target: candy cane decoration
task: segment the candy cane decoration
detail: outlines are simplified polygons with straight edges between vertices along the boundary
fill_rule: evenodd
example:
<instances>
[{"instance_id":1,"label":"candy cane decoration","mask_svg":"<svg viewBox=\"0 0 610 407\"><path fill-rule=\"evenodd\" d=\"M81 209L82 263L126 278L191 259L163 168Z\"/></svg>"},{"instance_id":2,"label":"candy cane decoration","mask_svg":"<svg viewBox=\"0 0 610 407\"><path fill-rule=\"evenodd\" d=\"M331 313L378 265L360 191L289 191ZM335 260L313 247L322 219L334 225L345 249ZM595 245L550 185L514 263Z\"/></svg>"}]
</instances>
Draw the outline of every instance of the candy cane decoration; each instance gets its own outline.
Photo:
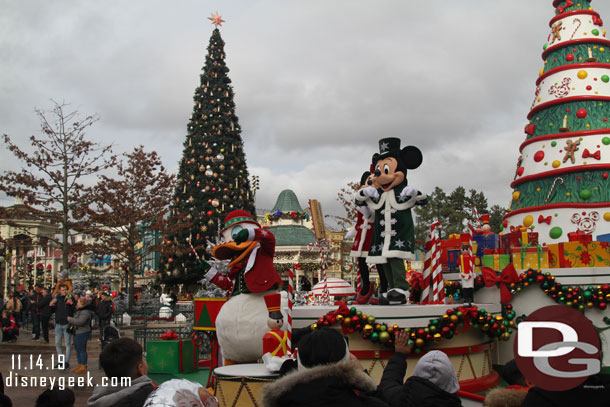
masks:
<instances>
[{"instance_id":1,"label":"candy cane decoration","mask_svg":"<svg viewBox=\"0 0 610 407\"><path fill-rule=\"evenodd\" d=\"M292 346L291 348L292 330L292 314L294 295L294 270L292 266L288 270L289 274L288 287L288 299L287 322L288 322L287 329L287 347L289 352L291 352Z\"/></svg>"},{"instance_id":2,"label":"candy cane decoration","mask_svg":"<svg viewBox=\"0 0 610 407\"><path fill-rule=\"evenodd\" d=\"M361 291L362 285L361 272L360 268L360 264L358 262L357 271L357 285L356 289L357 293L360 293Z\"/></svg>"},{"instance_id":3,"label":"candy cane decoration","mask_svg":"<svg viewBox=\"0 0 610 407\"><path fill-rule=\"evenodd\" d=\"M546 199L545 202L548 202L555 187L558 180L562 183L560 184L564 184L564 182L563 178L559 177L557 177L554 181L552 186Z\"/></svg>"},{"instance_id":4,"label":"candy cane decoration","mask_svg":"<svg viewBox=\"0 0 610 407\"><path fill-rule=\"evenodd\" d=\"M479 216L478 208L475 206L473 206L473 211L475 216L477 228L480 229L481 227L480 214Z\"/></svg>"},{"instance_id":5,"label":"candy cane decoration","mask_svg":"<svg viewBox=\"0 0 610 407\"><path fill-rule=\"evenodd\" d=\"M322 305L330 304L330 294L328 289L327 274L327 266L326 261L325 252L329 250L331 246L329 242L323 239L319 239L316 243L311 243L307 245L309 250L312 251L316 248L319 249L321 265L321 270L323 274L323 278L324 284L323 293L320 301Z\"/></svg>"},{"instance_id":6,"label":"candy cane decoration","mask_svg":"<svg viewBox=\"0 0 610 407\"><path fill-rule=\"evenodd\" d=\"M440 238L437 228L441 226L440 222L435 222L431 224L430 232L428 235L426 243L426 252L424 264L424 269L422 283L423 284L420 302L424 304L431 302L438 301L439 297L438 277L440 272L440 278L442 282L442 271L440 259ZM441 288L442 295L444 299L444 293L442 287ZM432 291L431 293L430 286L432 286Z\"/></svg>"},{"instance_id":7,"label":"candy cane decoration","mask_svg":"<svg viewBox=\"0 0 610 407\"><path fill-rule=\"evenodd\" d=\"M582 23L580 19L576 18L573 20L573 25L574 23L578 23L578 24L576 28L572 34L572 36L570 38L571 41L574 37L576 33L579 29Z\"/></svg>"},{"instance_id":8,"label":"candy cane decoration","mask_svg":"<svg viewBox=\"0 0 610 407\"><path fill-rule=\"evenodd\" d=\"M195 255L198 261L201 262L201 260L198 254L191 243L190 239L186 239L186 240L190 247L192 251Z\"/></svg>"}]
</instances>

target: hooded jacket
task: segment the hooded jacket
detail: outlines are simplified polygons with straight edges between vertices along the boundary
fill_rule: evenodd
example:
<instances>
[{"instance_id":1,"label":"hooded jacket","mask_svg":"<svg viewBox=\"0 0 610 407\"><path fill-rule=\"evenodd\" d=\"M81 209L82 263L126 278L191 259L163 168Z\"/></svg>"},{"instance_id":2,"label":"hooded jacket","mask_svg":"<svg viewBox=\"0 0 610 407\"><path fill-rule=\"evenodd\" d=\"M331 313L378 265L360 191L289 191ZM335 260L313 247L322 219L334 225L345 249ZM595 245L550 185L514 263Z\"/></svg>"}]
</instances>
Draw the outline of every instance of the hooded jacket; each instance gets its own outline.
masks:
<instances>
[{"instance_id":1,"label":"hooded jacket","mask_svg":"<svg viewBox=\"0 0 610 407\"><path fill-rule=\"evenodd\" d=\"M459 385L453 368L445 355L441 356L439 351L430 351L419 360L411 377L403 384L407 366L406 355L398 352L391 356L384 371L379 387L384 399L392 406L399 407L434 407L438 406L449 407L462 407L461 401L455 393L459 390Z\"/></svg>"},{"instance_id":2,"label":"hooded jacket","mask_svg":"<svg viewBox=\"0 0 610 407\"><path fill-rule=\"evenodd\" d=\"M151 379L147 376L141 376L131 381L131 386L125 387L96 387L93 392L87 403L88 407L142 407L150 393L155 389Z\"/></svg>"},{"instance_id":3,"label":"hooded jacket","mask_svg":"<svg viewBox=\"0 0 610 407\"><path fill-rule=\"evenodd\" d=\"M350 407L368 406L373 407L388 407L387 403L380 399L373 396L377 386L369 376L357 368L355 364L349 360L344 360L334 364L322 365L311 368L301 368L263 387L262 391L261 406L266 407L303 407L308 406L323 407L328 406L339 407L343 406Z\"/></svg>"}]
</instances>

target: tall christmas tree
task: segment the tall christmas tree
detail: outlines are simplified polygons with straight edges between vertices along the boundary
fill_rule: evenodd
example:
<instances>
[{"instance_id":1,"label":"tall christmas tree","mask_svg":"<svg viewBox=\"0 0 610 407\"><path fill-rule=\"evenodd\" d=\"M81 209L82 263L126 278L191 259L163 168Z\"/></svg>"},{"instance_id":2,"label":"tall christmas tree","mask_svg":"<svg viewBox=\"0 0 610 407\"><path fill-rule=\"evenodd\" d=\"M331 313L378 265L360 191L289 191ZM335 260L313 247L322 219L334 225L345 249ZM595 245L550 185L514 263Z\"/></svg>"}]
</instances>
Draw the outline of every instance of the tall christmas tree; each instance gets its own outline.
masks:
<instances>
[{"instance_id":1,"label":"tall christmas tree","mask_svg":"<svg viewBox=\"0 0 610 407\"><path fill-rule=\"evenodd\" d=\"M200 76L200 86L195 90L193 111L188 124L182 159L180 163L172 210L173 226L179 226L165 239L165 270L163 278L164 283L193 283L202 278L195 250L200 258L209 257L208 243L215 243L225 215L235 209L242 209L254 214L254 203L248 180L248 173L241 135L241 131L235 111L234 94L225 61L224 43L218 28L224 22L219 15L213 13L210 19L215 26L209 42L205 65Z\"/></svg>"},{"instance_id":2,"label":"tall christmas tree","mask_svg":"<svg viewBox=\"0 0 610 407\"><path fill-rule=\"evenodd\" d=\"M525 127L526 139L521 146L514 180L510 186L514 189L509 213L504 218L504 227L524 225L538 231L541 244L566 241L568 232L580 231L597 236L610 232L610 124L610 41L606 39L606 31L602 29L603 23L598 13L591 8L591 0L554 0L555 15L550 22L550 33L542 54L544 65L539 75L533 104L528 116L529 124Z\"/></svg>"}]
</instances>

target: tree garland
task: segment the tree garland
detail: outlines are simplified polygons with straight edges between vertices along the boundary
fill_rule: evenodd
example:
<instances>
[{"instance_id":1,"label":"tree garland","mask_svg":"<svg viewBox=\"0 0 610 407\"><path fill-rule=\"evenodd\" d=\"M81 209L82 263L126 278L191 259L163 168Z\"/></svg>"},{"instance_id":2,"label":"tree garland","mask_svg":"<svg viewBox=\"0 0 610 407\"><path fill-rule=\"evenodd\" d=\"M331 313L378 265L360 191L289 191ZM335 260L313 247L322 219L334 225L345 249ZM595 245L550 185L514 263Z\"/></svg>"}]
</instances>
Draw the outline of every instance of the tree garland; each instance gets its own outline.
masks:
<instances>
[{"instance_id":1,"label":"tree garland","mask_svg":"<svg viewBox=\"0 0 610 407\"><path fill-rule=\"evenodd\" d=\"M426 327L401 329L397 324L392 326L377 322L375 316L364 314L355 307L349 308L343 303L337 301L338 309L319 318L317 322L310 325L311 331L323 326L332 326L339 322L345 334L361 332L363 339L393 347L395 331L405 330L410 333L410 338L415 344L414 352L418 354L432 343L438 343L443 339L449 340L459 333L459 326L463 327L462 332L467 331L470 327L477 328L493 340L508 340L517 324L516 315L511 304L502 304L502 315L495 315L475 306L468 307L460 306L448 309L442 317L431 319ZM555 281L555 277L548 272L543 273L539 270L530 269L520 274L518 282L510 284L510 290L514 294L536 284L551 298L559 304L569 306L583 312L588 308L597 308L604 311L610 299L610 285L606 284L586 288L566 286ZM445 281L445 288L448 298L459 299L462 288L459 282ZM475 281L475 290L482 288L485 284L479 275Z\"/></svg>"},{"instance_id":2,"label":"tree garland","mask_svg":"<svg viewBox=\"0 0 610 407\"><path fill-rule=\"evenodd\" d=\"M524 289L537 284L541 290L558 304L569 306L583 312L588 308L597 308L600 310L605 310L610 302L610 284L589 286L585 289L577 286L569 286L556 282L555 276L548 272L543 273L539 270L529 269L519 275L519 281L509 285L512 294L519 293ZM457 301L461 296L462 287L460 282L454 281L445 281L445 292L446 296ZM475 283L475 291L485 286L481 276L477 276Z\"/></svg>"},{"instance_id":3,"label":"tree garland","mask_svg":"<svg viewBox=\"0 0 610 407\"><path fill-rule=\"evenodd\" d=\"M466 332L471 327L479 329L491 339L496 340L508 340L512 334L516 315L510 304L502 305L502 314L495 316L484 309L479 309L475 306L467 307L456 307L447 309L445 314L439 318L431 319L426 327L401 329L398 325L389 326L384 323L377 323L375 316L364 314L355 307L348 308L344 303L336 302L340 309L328 313L322 317L315 323L309 326L312 331L320 327L332 326L339 322L345 335L357 332L361 333L363 338L376 343L380 343L389 347L393 346L395 333L401 330L410 332L410 338L415 344L414 351L417 355L422 352L423 348L433 343L438 343L443 339L449 340L459 333L459 325L463 326L462 332Z\"/></svg>"}]
</instances>

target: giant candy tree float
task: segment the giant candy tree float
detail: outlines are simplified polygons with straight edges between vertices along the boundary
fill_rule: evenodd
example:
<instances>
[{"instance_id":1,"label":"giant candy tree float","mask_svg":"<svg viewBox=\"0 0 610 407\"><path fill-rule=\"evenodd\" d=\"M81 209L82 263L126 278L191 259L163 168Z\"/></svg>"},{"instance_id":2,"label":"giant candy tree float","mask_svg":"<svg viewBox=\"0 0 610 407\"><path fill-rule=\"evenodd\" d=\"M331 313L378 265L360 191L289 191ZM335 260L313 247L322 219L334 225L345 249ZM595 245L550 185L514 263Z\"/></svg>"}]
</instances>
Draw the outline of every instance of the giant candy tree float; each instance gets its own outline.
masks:
<instances>
[{"instance_id":1,"label":"giant candy tree float","mask_svg":"<svg viewBox=\"0 0 610 407\"><path fill-rule=\"evenodd\" d=\"M540 242L551 243L561 241L570 231L598 236L610 234L610 42L606 37L602 19L591 7L591 0L555 1L556 15L550 22L551 31L542 53L544 64L536 83L535 96L528 117L529 122L525 128L526 139L521 146L514 180L510 186L514 189L510 210L505 219L505 227L516 227L523 225L538 232Z\"/></svg>"}]
</instances>

